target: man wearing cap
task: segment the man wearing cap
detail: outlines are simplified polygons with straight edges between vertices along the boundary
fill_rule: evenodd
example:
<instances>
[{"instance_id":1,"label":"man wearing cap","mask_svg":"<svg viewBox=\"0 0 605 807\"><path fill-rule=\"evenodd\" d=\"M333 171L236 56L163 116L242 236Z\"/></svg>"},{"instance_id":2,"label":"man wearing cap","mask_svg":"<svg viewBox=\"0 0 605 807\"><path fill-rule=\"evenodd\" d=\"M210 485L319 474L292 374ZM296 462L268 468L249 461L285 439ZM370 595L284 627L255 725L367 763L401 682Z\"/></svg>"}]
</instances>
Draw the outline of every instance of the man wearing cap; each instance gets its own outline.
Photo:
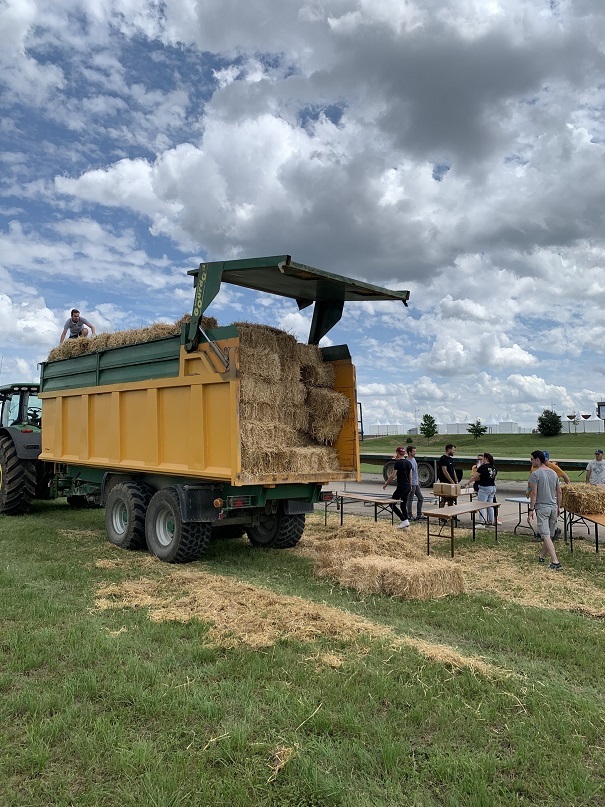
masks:
<instances>
[{"instance_id":1,"label":"man wearing cap","mask_svg":"<svg viewBox=\"0 0 605 807\"><path fill-rule=\"evenodd\" d=\"M391 498L396 500L400 500L406 512L405 516L395 503L391 503L391 507L396 516L400 519L400 523L396 528L409 528L410 523L407 517L407 503L411 488L412 465L406 457L406 448L401 446L396 449L395 463L393 471L383 486L384 490L396 476L397 478L397 484L396 489Z\"/></svg>"},{"instance_id":2,"label":"man wearing cap","mask_svg":"<svg viewBox=\"0 0 605 807\"><path fill-rule=\"evenodd\" d=\"M597 449L595 452L595 459L590 461L587 465L586 472L586 483L592 484L594 485L605 484L605 463L603 460L603 450Z\"/></svg>"}]
</instances>

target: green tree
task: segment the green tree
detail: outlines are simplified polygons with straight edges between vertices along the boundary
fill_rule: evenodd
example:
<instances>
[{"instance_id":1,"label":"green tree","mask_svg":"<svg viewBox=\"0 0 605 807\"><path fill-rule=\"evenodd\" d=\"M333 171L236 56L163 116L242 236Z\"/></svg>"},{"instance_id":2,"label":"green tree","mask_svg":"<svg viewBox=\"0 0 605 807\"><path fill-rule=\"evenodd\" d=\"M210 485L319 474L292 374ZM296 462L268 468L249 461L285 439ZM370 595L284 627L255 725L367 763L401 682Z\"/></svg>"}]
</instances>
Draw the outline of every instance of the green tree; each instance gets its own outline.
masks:
<instances>
[{"instance_id":1,"label":"green tree","mask_svg":"<svg viewBox=\"0 0 605 807\"><path fill-rule=\"evenodd\" d=\"M562 424L561 417L554 412L555 411L545 409L542 414L538 417L537 424L537 429L540 434L545 437L554 437L559 435L562 430Z\"/></svg>"},{"instance_id":2,"label":"green tree","mask_svg":"<svg viewBox=\"0 0 605 807\"><path fill-rule=\"evenodd\" d=\"M430 439L438 433L437 423L434 417L428 414L424 414L421 421L419 428L419 433L427 438L427 442L430 443Z\"/></svg>"},{"instance_id":3,"label":"green tree","mask_svg":"<svg viewBox=\"0 0 605 807\"><path fill-rule=\"evenodd\" d=\"M480 418L473 423L468 424L467 432L473 436L475 440L483 436L488 431L488 427L481 424Z\"/></svg>"}]
</instances>

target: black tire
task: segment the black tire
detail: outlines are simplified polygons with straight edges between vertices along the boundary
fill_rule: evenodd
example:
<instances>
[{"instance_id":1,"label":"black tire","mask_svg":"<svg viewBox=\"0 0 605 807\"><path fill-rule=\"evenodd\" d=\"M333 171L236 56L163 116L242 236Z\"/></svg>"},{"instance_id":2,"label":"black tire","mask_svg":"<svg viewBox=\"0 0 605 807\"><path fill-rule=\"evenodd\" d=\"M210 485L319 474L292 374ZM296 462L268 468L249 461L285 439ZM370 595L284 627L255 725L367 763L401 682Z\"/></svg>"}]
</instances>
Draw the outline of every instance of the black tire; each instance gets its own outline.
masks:
<instances>
[{"instance_id":1,"label":"black tire","mask_svg":"<svg viewBox=\"0 0 605 807\"><path fill-rule=\"evenodd\" d=\"M19 459L14 445L11 439L3 436L0 440L0 512L9 515L19 515L27 512L32 501L35 497L36 485L36 477L35 462Z\"/></svg>"},{"instance_id":2,"label":"black tire","mask_svg":"<svg viewBox=\"0 0 605 807\"><path fill-rule=\"evenodd\" d=\"M182 519L178 495L175 489L171 487L159 491L154 494L148 507L145 522L145 534L149 551L163 561L173 563L185 563L197 560L206 552L211 536L211 525L206 522L184 523Z\"/></svg>"},{"instance_id":3,"label":"black tire","mask_svg":"<svg viewBox=\"0 0 605 807\"><path fill-rule=\"evenodd\" d=\"M107 536L110 542L123 549L132 550L143 548L145 544L145 521L146 511L153 495L153 490L147 485L134 482L125 482L114 486L108 495L105 508L105 524Z\"/></svg>"},{"instance_id":4,"label":"black tire","mask_svg":"<svg viewBox=\"0 0 605 807\"><path fill-rule=\"evenodd\" d=\"M418 471L419 487L431 487L435 481L434 465L427 462L418 462Z\"/></svg>"},{"instance_id":5,"label":"black tire","mask_svg":"<svg viewBox=\"0 0 605 807\"><path fill-rule=\"evenodd\" d=\"M283 549L295 546L301 539L305 526L305 514L300 514L287 516L280 512L261 516L260 522L257 526L245 528L251 544L258 547Z\"/></svg>"},{"instance_id":6,"label":"black tire","mask_svg":"<svg viewBox=\"0 0 605 807\"><path fill-rule=\"evenodd\" d=\"M383 478L386 483L389 477L393 473L394 469L394 461L388 461L384 466L382 472ZM394 479L391 484L394 486L396 485L396 479Z\"/></svg>"},{"instance_id":7,"label":"black tire","mask_svg":"<svg viewBox=\"0 0 605 807\"><path fill-rule=\"evenodd\" d=\"M223 526L212 526L211 535L212 540L221 539L234 539L242 537L245 533L245 527L241 525L227 525Z\"/></svg>"}]
</instances>

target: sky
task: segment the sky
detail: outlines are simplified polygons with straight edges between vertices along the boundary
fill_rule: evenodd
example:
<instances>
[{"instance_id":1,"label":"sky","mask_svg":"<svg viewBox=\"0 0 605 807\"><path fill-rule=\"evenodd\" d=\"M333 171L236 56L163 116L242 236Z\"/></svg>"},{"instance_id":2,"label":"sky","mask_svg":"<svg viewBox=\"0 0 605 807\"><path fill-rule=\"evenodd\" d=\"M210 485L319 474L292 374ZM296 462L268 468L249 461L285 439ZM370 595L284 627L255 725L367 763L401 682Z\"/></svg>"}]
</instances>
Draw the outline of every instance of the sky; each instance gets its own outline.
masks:
<instances>
[{"instance_id":1,"label":"sky","mask_svg":"<svg viewBox=\"0 0 605 807\"><path fill-rule=\"evenodd\" d=\"M192 310L193 290L187 272L202 261L290 254L295 261L390 288L410 290L409 308L394 302L350 304L323 344L348 344L355 364L365 425L397 423L411 428L427 412L441 423L506 420L532 427L544 409L588 415L605 396L605 6L601 0L57 0L0 0L0 383L38 380L38 365L58 341L71 307L77 307L100 333L173 320ZM225 285L208 311L222 324L243 320L278 325L306 342L311 313L286 300Z\"/></svg>"}]
</instances>

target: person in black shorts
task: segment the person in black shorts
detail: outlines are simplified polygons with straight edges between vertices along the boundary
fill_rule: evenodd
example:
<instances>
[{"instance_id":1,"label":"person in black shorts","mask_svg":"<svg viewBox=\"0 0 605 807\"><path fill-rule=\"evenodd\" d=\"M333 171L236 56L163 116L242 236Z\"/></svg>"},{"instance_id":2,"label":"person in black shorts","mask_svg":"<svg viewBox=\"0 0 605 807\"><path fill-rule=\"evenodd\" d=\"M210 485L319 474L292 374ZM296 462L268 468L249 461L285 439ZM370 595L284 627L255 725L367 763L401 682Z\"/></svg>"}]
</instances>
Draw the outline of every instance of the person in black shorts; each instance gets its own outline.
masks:
<instances>
[{"instance_id":1,"label":"person in black shorts","mask_svg":"<svg viewBox=\"0 0 605 807\"><path fill-rule=\"evenodd\" d=\"M391 503L391 507L396 516L400 519L400 523L396 528L409 528L410 523L407 517L407 502L411 488L412 465L406 457L406 448L401 446L396 449L396 456L393 471L383 486L384 490L396 476L397 478L397 484L396 489L391 498L402 501L406 516L395 503Z\"/></svg>"}]
</instances>

